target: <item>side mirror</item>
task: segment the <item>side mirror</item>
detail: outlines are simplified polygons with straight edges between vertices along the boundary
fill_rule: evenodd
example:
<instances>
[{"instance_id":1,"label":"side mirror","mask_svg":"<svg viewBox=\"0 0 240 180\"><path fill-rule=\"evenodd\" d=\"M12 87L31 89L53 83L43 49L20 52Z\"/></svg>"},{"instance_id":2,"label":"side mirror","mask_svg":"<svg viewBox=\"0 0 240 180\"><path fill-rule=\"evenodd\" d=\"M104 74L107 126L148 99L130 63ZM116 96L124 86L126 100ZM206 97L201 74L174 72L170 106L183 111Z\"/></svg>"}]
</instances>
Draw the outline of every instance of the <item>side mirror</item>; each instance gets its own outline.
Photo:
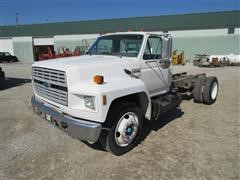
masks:
<instances>
[{"instance_id":1,"label":"side mirror","mask_svg":"<svg viewBox=\"0 0 240 180\"><path fill-rule=\"evenodd\" d=\"M171 35L167 34L163 34L161 37L162 41L162 59L165 60L170 60L172 55L172 39Z\"/></svg>"}]
</instances>

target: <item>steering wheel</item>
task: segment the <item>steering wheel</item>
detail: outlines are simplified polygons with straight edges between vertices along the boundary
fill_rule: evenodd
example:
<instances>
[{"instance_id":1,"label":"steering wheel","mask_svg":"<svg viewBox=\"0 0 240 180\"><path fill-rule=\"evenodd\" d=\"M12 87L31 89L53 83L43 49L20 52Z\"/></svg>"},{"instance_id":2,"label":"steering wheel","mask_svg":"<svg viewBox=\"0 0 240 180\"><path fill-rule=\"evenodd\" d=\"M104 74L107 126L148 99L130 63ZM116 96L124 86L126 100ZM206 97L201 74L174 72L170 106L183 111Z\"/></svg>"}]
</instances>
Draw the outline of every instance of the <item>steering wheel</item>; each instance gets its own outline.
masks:
<instances>
[{"instance_id":1,"label":"steering wheel","mask_svg":"<svg viewBox=\"0 0 240 180\"><path fill-rule=\"evenodd\" d=\"M134 53L138 53L138 50L134 48L128 48L126 51L126 53ZM129 51L130 51L131 52L129 52Z\"/></svg>"}]
</instances>

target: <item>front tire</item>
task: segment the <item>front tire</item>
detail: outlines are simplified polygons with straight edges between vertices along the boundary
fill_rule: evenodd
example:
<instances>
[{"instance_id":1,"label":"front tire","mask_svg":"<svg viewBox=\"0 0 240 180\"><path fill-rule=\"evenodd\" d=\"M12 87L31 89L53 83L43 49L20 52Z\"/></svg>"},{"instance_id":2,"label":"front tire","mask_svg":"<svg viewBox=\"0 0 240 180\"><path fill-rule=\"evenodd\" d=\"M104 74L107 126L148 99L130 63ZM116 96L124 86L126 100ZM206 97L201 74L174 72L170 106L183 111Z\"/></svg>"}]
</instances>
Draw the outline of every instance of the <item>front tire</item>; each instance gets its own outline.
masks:
<instances>
[{"instance_id":1,"label":"front tire","mask_svg":"<svg viewBox=\"0 0 240 180\"><path fill-rule=\"evenodd\" d=\"M115 155L121 155L129 151L135 147L141 140L143 117L141 110L136 104L127 102L120 102L120 104L117 104L110 115L108 121L112 123L112 125L108 133L105 137L105 139L100 141L100 142L104 142L105 140L105 143L100 143L105 145L105 149Z\"/></svg>"}]
</instances>

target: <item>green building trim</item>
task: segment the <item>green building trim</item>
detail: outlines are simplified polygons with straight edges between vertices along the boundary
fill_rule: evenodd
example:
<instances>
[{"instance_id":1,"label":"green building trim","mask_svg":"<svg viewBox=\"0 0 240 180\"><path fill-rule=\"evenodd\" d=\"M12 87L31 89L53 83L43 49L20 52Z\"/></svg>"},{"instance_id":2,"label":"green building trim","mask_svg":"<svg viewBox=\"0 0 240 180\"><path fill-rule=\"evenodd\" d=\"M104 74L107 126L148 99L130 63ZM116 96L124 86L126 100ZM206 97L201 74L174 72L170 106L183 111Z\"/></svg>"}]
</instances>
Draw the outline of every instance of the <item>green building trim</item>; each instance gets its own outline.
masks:
<instances>
[{"instance_id":1,"label":"green building trim","mask_svg":"<svg viewBox=\"0 0 240 180\"><path fill-rule=\"evenodd\" d=\"M0 26L0 37L11 37L32 36L36 37L47 36L61 35L80 34L100 34L109 32L124 31L133 30L156 31L163 31L186 30L209 29L231 28L235 28L240 27L240 11L225 11L223 12L200 13L194 14L172 15L159 16L143 17L137 17L116 19L94 20L88 21L66 22L49 23L41 24L22 25L14 26L16 25L6 26Z\"/></svg>"}]
</instances>

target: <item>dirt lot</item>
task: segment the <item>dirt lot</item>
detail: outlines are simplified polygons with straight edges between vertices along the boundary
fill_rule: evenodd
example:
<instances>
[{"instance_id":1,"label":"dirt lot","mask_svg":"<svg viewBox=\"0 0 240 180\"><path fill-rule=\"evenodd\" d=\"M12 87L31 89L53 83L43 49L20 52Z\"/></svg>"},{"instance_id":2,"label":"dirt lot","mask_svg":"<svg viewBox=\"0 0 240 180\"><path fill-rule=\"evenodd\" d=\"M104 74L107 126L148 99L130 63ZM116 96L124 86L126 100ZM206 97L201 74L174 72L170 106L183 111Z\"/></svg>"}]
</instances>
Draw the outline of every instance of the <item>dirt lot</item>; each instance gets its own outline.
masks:
<instances>
[{"instance_id":1,"label":"dirt lot","mask_svg":"<svg viewBox=\"0 0 240 180\"><path fill-rule=\"evenodd\" d=\"M32 93L30 80L31 74L31 65L21 64L0 64L9 80L0 83L0 173L0 180L11 179L110 179L211 179L217 180L234 179L239 179L240 167L239 161L240 155L239 123L240 115L240 67L210 68L198 68L188 65L184 67L174 67L175 73L186 70L189 72L205 72L209 75L213 75L218 77L220 85L220 89L217 102L211 106L193 103L192 100L183 102L180 109L171 111L163 115L159 121L155 121L146 125L145 139L132 151L122 156L118 157L114 156L109 153L99 150L98 147L92 148L80 141L72 138L43 120L32 112L30 101Z\"/></svg>"}]
</instances>

